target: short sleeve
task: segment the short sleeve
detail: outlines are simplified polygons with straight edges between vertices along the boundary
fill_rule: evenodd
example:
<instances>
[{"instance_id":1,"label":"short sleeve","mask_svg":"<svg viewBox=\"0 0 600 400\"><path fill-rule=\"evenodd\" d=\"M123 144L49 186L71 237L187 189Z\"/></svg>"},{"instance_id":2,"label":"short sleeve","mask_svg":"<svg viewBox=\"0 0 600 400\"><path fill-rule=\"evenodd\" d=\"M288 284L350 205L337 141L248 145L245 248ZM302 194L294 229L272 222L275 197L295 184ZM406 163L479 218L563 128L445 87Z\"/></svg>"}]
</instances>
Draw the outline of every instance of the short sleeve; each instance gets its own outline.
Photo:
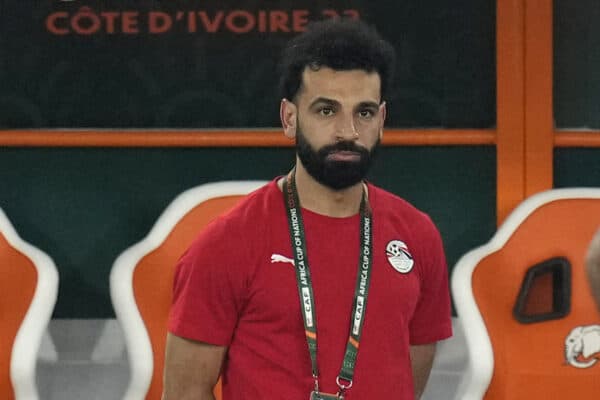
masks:
<instances>
[{"instance_id":1,"label":"short sleeve","mask_svg":"<svg viewBox=\"0 0 600 400\"><path fill-rule=\"evenodd\" d=\"M226 229L222 227L211 225L204 230L180 259L176 268L173 286L173 299L169 317L168 328L171 333L183 337L212 344L225 346L229 345L245 298L244 272L240 270L240 260L245 259L239 252L243 250L229 248L234 240L227 240Z\"/></svg>"},{"instance_id":2,"label":"short sleeve","mask_svg":"<svg viewBox=\"0 0 600 400\"><path fill-rule=\"evenodd\" d=\"M442 242L439 232L427 216L427 228L424 234L420 251L423 262L420 271L420 296L414 313L410 323L410 343L414 345L432 343L452 336L450 294L448 280L448 270Z\"/></svg>"}]
</instances>

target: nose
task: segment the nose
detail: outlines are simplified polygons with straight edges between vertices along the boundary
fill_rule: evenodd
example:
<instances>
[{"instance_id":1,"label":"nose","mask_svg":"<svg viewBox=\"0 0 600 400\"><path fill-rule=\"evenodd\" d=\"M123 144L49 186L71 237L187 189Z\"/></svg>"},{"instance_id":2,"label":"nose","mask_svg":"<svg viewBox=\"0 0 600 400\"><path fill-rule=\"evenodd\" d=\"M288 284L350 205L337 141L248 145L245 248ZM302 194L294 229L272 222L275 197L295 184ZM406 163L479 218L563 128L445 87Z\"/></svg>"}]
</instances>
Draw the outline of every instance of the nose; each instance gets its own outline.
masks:
<instances>
[{"instance_id":1,"label":"nose","mask_svg":"<svg viewBox=\"0 0 600 400\"><path fill-rule=\"evenodd\" d=\"M352 115L345 114L343 115L339 115L338 123L336 127L336 141L352 140L353 141L358 139L359 134L356 128L354 119Z\"/></svg>"}]
</instances>

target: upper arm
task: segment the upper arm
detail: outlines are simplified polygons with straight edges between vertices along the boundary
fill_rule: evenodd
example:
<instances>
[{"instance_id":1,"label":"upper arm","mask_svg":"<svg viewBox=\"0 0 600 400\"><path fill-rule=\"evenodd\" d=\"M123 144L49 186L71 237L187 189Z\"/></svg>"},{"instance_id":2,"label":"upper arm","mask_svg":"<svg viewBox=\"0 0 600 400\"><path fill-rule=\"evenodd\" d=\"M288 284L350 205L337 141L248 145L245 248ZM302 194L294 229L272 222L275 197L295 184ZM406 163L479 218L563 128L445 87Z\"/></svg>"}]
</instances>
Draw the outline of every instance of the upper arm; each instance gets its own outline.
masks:
<instances>
[{"instance_id":1,"label":"upper arm","mask_svg":"<svg viewBox=\"0 0 600 400\"><path fill-rule=\"evenodd\" d=\"M163 400L183 400L192 399L196 400L213 399L212 394L213 389L218 379L227 347L213 345L187 339L168 333L167 337L165 358Z\"/></svg>"},{"instance_id":2,"label":"upper arm","mask_svg":"<svg viewBox=\"0 0 600 400\"><path fill-rule=\"evenodd\" d=\"M431 370L436 350L436 343L429 343L431 344L413 345L410 346L410 356L413 375L415 399L419 399L423 392Z\"/></svg>"},{"instance_id":3,"label":"upper arm","mask_svg":"<svg viewBox=\"0 0 600 400\"><path fill-rule=\"evenodd\" d=\"M433 343L451 336L452 331L450 289L448 279L448 271L441 236L431 220L427 219L423 225L422 239L417 247L415 243L415 268L419 284L416 307L412 312L409 329L411 344L418 344Z\"/></svg>"}]
</instances>

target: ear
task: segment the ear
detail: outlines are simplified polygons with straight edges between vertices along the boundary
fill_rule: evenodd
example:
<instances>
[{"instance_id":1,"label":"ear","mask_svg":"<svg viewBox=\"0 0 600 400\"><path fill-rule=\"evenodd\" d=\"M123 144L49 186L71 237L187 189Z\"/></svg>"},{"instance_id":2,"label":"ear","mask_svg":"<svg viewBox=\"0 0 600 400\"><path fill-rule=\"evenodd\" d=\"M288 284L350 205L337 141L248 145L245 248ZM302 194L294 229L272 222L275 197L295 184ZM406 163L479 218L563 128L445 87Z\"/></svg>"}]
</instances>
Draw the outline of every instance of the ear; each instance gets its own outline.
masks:
<instances>
[{"instance_id":1,"label":"ear","mask_svg":"<svg viewBox=\"0 0 600 400\"><path fill-rule=\"evenodd\" d=\"M295 138L297 129L297 108L294 103L293 103L285 98L281 100L280 107L280 118L281 122L284 132L285 136L291 139Z\"/></svg>"},{"instance_id":2,"label":"ear","mask_svg":"<svg viewBox=\"0 0 600 400\"><path fill-rule=\"evenodd\" d=\"M383 135L383 131L385 120L387 115L387 111L386 102L384 101L380 104L379 108L380 120L379 134L379 138L381 139Z\"/></svg>"}]
</instances>

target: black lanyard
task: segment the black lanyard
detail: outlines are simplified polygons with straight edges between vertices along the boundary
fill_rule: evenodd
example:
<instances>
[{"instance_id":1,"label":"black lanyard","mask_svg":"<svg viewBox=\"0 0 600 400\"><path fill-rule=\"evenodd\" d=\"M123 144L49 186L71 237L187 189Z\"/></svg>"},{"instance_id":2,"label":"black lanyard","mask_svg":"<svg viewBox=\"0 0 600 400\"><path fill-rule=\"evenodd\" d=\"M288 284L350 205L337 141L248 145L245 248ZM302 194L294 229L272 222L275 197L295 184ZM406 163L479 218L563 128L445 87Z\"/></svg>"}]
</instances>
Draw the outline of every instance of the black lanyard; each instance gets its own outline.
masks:
<instances>
[{"instance_id":1,"label":"black lanyard","mask_svg":"<svg viewBox=\"0 0 600 400\"><path fill-rule=\"evenodd\" d=\"M305 234L297 189L295 183L295 170L283 180L283 191L294 258L299 295L307 342L312 364L312 373L315 380L315 392L319 392L318 382L319 374L317 359L317 337L315 304L307 256ZM351 388L366 308L370 279L372 259L372 217L365 189L363 188L360 210L360 242L361 250L358 263L358 273L353 306L350 322L350 331L341 370L336 380L340 390L339 395L343 395L344 391Z\"/></svg>"}]
</instances>

